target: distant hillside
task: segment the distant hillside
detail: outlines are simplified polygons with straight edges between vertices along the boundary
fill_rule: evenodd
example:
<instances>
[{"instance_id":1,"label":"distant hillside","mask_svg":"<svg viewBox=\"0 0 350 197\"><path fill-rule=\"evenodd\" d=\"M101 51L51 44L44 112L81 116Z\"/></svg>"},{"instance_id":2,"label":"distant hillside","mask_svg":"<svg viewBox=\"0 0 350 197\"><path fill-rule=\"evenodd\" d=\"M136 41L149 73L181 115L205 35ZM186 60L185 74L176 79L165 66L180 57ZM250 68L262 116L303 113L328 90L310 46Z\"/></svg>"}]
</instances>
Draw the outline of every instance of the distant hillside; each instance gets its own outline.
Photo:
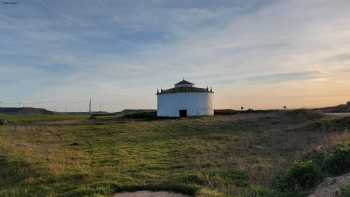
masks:
<instances>
[{"instance_id":1,"label":"distant hillside","mask_svg":"<svg viewBox=\"0 0 350 197\"><path fill-rule=\"evenodd\" d=\"M343 113L350 112L350 102L346 103L348 104L344 104L335 106L320 108L316 109L315 110L325 113Z\"/></svg>"},{"instance_id":2,"label":"distant hillside","mask_svg":"<svg viewBox=\"0 0 350 197\"><path fill-rule=\"evenodd\" d=\"M265 113L278 112L282 110L273 109L263 110L256 110L252 109L242 110L226 109L215 109L214 111L214 115L231 115L247 113Z\"/></svg>"},{"instance_id":3,"label":"distant hillside","mask_svg":"<svg viewBox=\"0 0 350 197\"><path fill-rule=\"evenodd\" d=\"M138 114L149 113L155 113L156 111L157 110L149 109L125 109L119 112L114 113L114 114L116 117L120 117L132 115Z\"/></svg>"},{"instance_id":4,"label":"distant hillside","mask_svg":"<svg viewBox=\"0 0 350 197\"><path fill-rule=\"evenodd\" d=\"M1 107L0 109L0 113L3 114L12 114L25 115L42 114L54 114L54 112L44 109L40 108L22 107L17 108L15 107Z\"/></svg>"}]
</instances>

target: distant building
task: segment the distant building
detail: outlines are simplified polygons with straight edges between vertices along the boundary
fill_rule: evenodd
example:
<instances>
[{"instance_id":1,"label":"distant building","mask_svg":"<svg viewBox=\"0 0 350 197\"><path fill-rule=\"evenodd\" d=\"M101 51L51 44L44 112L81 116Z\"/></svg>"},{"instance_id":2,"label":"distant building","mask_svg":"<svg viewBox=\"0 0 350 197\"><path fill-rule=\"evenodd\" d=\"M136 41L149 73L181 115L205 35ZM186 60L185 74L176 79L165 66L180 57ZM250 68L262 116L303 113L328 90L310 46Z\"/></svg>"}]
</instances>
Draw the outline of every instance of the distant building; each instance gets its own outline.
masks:
<instances>
[{"instance_id":1,"label":"distant building","mask_svg":"<svg viewBox=\"0 0 350 197\"><path fill-rule=\"evenodd\" d=\"M174 88L167 89L163 90L163 89L157 91L157 116L162 117L170 117L205 116L210 116L214 115L213 100L213 90L208 88L202 88L194 87L194 84L185 80L183 80L175 84Z\"/></svg>"}]
</instances>

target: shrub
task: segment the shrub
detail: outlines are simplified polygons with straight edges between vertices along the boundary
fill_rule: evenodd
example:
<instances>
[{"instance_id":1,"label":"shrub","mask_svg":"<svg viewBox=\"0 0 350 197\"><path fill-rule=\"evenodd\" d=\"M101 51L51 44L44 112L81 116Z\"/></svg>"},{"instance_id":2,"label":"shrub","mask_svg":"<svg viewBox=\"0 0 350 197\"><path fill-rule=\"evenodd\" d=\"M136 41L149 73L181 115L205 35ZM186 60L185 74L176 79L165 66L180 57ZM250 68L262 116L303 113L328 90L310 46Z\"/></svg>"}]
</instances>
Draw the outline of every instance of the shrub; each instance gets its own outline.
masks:
<instances>
[{"instance_id":1,"label":"shrub","mask_svg":"<svg viewBox=\"0 0 350 197\"><path fill-rule=\"evenodd\" d=\"M310 160L301 162L297 162L290 168L284 172L275 177L273 181L273 187L277 190L284 193L294 195L299 194L306 191L311 189L321 182L325 176L337 176L345 173L350 172L350 146L341 146L329 152L320 153L315 156ZM349 193L350 195L350 189L348 189Z\"/></svg>"},{"instance_id":2,"label":"shrub","mask_svg":"<svg viewBox=\"0 0 350 197\"><path fill-rule=\"evenodd\" d=\"M314 187L319 183L322 181L323 177L318 167L311 161L305 161L303 162L297 162L289 169L283 174L278 175L274 180L273 186L279 191L284 192L298 192L308 190Z\"/></svg>"},{"instance_id":3,"label":"shrub","mask_svg":"<svg viewBox=\"0 0 350 197\"><path fill-rule=\"evenodd\" d=\"M350 185L347 185L346 187L342 189L341 196L344 197L350 197Z\"/></svg>"},{"instance_id":4,"label":"shrub","mask_svg":"<svg viewBox=\"0 0 350 197\"><path fill-rule=\"evenodd\" d=\"M318 159L319 164L321 167L322 172L329 176L337 176L346 173L350 171L350 148L344 147L340 147L342 148L338 148L333 151L329 153L323 154L320 159L322 160Z\"/></svg>"},{"instance_id":5,"label":"shrub","mask_svg":"<svg viewBox=\"0 0 350 197\"><path fill-rule=\"evenodd\" d=\"M183 177L181 177L181 182L188 184L204 185L206 184L206 180L204 180L203 176L202 176L198 174L190 174L188 175L187 175Z\"/></svg>"}]
</instances>

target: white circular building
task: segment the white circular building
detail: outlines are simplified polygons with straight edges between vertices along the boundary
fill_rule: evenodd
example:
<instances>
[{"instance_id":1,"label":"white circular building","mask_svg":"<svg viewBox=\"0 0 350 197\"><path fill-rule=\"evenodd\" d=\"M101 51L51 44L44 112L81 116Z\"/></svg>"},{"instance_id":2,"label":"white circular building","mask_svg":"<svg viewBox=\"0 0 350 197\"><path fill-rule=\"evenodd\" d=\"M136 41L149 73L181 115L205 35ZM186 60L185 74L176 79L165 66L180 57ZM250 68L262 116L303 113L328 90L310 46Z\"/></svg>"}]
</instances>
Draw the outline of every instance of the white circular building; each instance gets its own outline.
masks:
<instances>
[{"instance_id":1,"label":"white circular building","mask_svg":"<svg viewBox=\"0 0 350 197\"><path fill-rule=\"evenodd\" d=\"M167 89L165 90L157 91L157 117L177 117L206 116L210 116L214 115L213 100L213 96L214 92L208 88L200 88L194 87L194 84L185 80L183 80L177 83L176 83L174 88Z\"/></svg>"}]
</instances>

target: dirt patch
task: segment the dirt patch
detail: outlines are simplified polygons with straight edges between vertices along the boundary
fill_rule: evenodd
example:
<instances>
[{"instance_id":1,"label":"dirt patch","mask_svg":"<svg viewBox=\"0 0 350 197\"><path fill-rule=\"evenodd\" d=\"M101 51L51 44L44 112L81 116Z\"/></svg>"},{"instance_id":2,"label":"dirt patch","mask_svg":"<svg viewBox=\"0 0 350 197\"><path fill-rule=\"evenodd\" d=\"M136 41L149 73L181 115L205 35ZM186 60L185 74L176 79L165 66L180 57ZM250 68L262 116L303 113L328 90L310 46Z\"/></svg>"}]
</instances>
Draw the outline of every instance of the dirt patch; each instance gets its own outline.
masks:
<instances>
[{"instance_id":1,"label":"dirt patch","mask_svg":"<svg viewBox=\"0 0 350 197\"><path fill-rule=\"evenodd\" d=\"M144 191L138 191L136 192L124 192L115 194L113 197L190 197L190 196L182 194L169 192L164 191L160 192Z\"/></svg>"},{"instance_id":2,"label":"dirt patch","mask_svg":"<svg viewBox=\"0 0 350 197\"><path fill-rule=\"evenodd\" d=\"M345 174L345 175L333 178L327 178L325 182L318 186L314 193L311 194L307 197L337 197L341 196L341 189L345 187L346 185L350 183L350 172L349 174Z\"/></svg>"}]
</instances>

